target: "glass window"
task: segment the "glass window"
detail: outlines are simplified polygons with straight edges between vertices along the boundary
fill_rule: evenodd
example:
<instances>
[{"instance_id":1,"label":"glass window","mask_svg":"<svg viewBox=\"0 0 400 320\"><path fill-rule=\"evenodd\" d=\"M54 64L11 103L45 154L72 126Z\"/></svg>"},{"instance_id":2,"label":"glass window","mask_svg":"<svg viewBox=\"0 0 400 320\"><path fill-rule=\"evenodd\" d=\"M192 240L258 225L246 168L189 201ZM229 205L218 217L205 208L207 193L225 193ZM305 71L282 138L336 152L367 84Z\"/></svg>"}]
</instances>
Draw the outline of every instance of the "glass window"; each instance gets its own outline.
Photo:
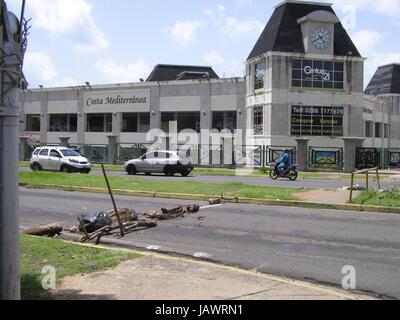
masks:
<instances>
[{"instance_id":1,"label":"glass window","mask_svg":"<svg viewBox=\"0 0 400 320\"><path fill-rule=\"evenodd\" d=\"M49 151L49 149L42 149L39 154L41 156L47 156Z\"/></svg>"},{"instance_id":2,"label":"glass window","mask_svg":"<svg viewBox=\"0 0 400 320\"><path fill-rule=\"evenodd\" d=\"M380 123L375 123L375 138L382 138L382 124Z\"/></svg>"},{"instance_id":3,"label":"glass window","mask_svg":"<svg viewBox=\"0 0 400 320\"><path fill-rule=\"evenodd\" d=\"M126 133L127 132L134 133L138 132L138 114L134 113L124 113L122 117L122 132Z\"/></svg>"},{"instance_id":4,"label":"glass window","mask_svg":"<svg viewBox=\"0 0 400 320\"><path fill-rule=\"evenodd\" d=\"M255 65L255 79L254 90L264 89L265 79L265 70L266 66L264 62L263 62Z\"/></svg>"},{"instance_id":5,"label":"glass window","mask_svg":"<svg viewBox=\"0 0 400 320\"><path fill-rule=\"evenodd\" d=\"M389 138L389 126L390 125L386 124L384 126L384 138L387 139Z\"/></svg>"},{"instance_id":6,"label":"glass window","mask_svg":"<svg viewBox=\"0 0 400 320\"><path fill-rule=\"evenodd\" d=\"M212 128L220 131L224 129L224 112L213 112L213 121Z\"/></svg>"},{"instance_id":7,"label":"glass window","mask_svg":"<svg viewBox=\"0 0 400 320\"><path fill-rule=\"evenodd\" d=\"M50 157L62 158L61 157L61 156L58 151L54 150L51 150L50 153Z\"/></svg>"},{"instance_id":8,"label":"glass window","mask_svg":"<svg viewBox=\"0 0 400 320\"><path fill-rule=\"evenodd\" d=\"M76 132L77 130L77 115L75 114L50 114L50 118L49 129L50 132Z\"/></svg>"},{"instance_id":9,"label":"glass window","mask_svg":"<svg viewBox=\"0 0 400 320\"><path fill-rule=\"evenodd\" d=\"M237 130L237 116L236 112L213 112L213 119L212 128L221 131L225 129L231 130L233 132L236 128Z\"/></svg>"},{"instance_id":10,"label":"glass window","mask_svg":"<svg viewBox=\"0 0 400 320\"><path fill-rule=\"evenodd\" d=\"M40 115L33 115L30 114L26 115L26 122L25 131L30 132L40 132Z\"/></svg>"},{"instance_id":11,"label":"glass window","mask_svg":"<svg viewBox=\"0 0 400 320\"><path fill-rule=\"evenodd\" d=\"M344 87L343 80L344 82L344 76L343 74L344 66L342 62L338 62L317 60L308 60L294 59L292 63L292 87L323 89L343 89Z\"/></svg>"},{"instance_id":12,"label":"glass window","mask_svg":"<svg viewBox=\"0 0 400 320\"><path fill-rule=\"evenodd\" d=\"M373 132L372 134L373 129L372 127L373 123L368 121L365 124L365 137L370 138L373 136Z\"/></svg>"},{"instance_id":13,"label":"glass window","mask_svg":"<svg viewBox=\"0 0 400 320\"><path fill-rule=\"evenodd\" d=\"M264 116L263 107L255 107L254 110L254 126L253 124L254 130L254 134L257 135L263 135L264 133Z\"/></svg>"},{"instance_id":14,"label":"glass window","mask_svg":"<svg viewBox=\"0 0 400 320\"><path fill-rule=\"evenodd\" d=\"M168 133L170 128L170 122L172 122L176 121L176 113L162 113L161 118L161 130L162 128L163 132Z\"/></svg>"},{"instance_id":15,"label":"glass window","mask_svg":"<svg viewBox=\"0 0 400 320\"><path fill-rule=\"evenodd\" d=\"M177 114L178 128L178 132L182 131L186 129L190 129L196 131L196 132L200 132L200 113L198 112L193 112L191 113L179 113Z\"/></svg>"},{"instance_id":16,"label":"glass window","mask_svg":"<svg viewBox=\"0 0 400 320\"><path fill-rule=\"evenodd\" d=\"M112 132L112 114L88 114L87 117L87 132Z\"/></svg>"},{"instance_id":17,"label":"glass window","mask_svg":"<svg viewBox=\"0 0 400 320\"><path fill-rule=\"evenodd\" d=\"M150 114L148 113L142 113L140 114L139 115L139 132L142 133L147 133L149 130L150 132Z\"/></svg>"}]
</instances>

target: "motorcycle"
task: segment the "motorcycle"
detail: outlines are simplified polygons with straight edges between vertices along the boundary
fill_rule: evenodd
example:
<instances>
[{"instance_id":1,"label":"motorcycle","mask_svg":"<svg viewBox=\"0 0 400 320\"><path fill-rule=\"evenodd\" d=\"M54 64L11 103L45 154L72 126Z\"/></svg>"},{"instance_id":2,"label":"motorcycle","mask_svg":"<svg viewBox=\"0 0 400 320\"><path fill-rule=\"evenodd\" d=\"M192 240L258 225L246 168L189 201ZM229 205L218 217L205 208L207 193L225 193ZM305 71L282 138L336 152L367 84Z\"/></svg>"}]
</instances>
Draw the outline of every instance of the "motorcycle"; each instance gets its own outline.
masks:
<instances>
[{"instance_id":1,"label":"motorcycle","mask_svg":"<svg viewBox=\"0 0 400 320\"><path fill-rule=\"evenodd\" d=\"M279 169L279 167L278 169L279 163L274 163L273 167L275 167L270 171L269 175L272 180L276 180L280 178L285 178L290 180L291 181L296 181L298 177L298 175L297 166L295 165L292 166L288 169L287 169L285 174L283 175Z\"/></svg>"}]
</instances>

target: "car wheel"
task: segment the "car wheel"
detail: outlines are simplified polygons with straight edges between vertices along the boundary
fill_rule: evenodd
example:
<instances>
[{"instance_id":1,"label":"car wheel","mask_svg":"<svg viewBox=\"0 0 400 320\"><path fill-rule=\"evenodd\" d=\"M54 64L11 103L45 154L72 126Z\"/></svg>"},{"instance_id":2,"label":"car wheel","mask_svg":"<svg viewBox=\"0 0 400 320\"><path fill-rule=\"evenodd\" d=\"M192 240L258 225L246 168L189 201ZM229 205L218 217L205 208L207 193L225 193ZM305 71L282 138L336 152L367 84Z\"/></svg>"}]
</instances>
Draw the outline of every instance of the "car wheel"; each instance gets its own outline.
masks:
<instances>
[{"instance_id":1,"label":"car wheel","mask_svg":"<svg viewBox=\"0 0 400 320\"><path fill-rule=\"evenodd\" d=\"M150 176L152 174L148 172L144 174L146 174L146 176Z\"/></svg>"},{"instance_id":2,"label":"car wheel","mask_svg":"<svg viewBox=\"0 0 400 320\"><path fill-rule=\"evenodd\" d=\"M190 173L190 171L188 170L181 170L180 174L184 177L187 177Z\"/></svg>"},{"instance_id":3,"label":"car wheel","mask_svg":"<svg viewBox=\"0 0 400 320\"><path fill-rule=\"evenodd\" d=\"M171 177L175 175L175 172L173 167L171 166L166 166L164 170L164 172L166 176L170 176Z\"/></svg>"},{"instance_id":4,"label":"car wheel","mask_svg":"<svg viewBox=\"0 0 400 320\"><path fill-rule=\"evenodd\" d=\"M137 173L136 167L133 165L129 165L127 169L127 173L130 175L136 175Z\"/></svg>"},{"instance_id":5,"label":"car wheel","mask_svg":"<svg viewBox=\"0 0 400 320\"><path fill-rule=\"evenodd\" d=\"M32 166L32 170L36 172L42 171L42 168L40 164L36 163L35 162Z\"/></svg>"},{"instance_id":6,"label":"car wheel","mask_svg":"<svg viewBox=\"0 0 400 320\"><path fill-rule=\"evenodd\" d=\"M63 165L60 170L62 173L70 173L71 171L69 167L65 165Z\"/></svg>"}]
</instances>

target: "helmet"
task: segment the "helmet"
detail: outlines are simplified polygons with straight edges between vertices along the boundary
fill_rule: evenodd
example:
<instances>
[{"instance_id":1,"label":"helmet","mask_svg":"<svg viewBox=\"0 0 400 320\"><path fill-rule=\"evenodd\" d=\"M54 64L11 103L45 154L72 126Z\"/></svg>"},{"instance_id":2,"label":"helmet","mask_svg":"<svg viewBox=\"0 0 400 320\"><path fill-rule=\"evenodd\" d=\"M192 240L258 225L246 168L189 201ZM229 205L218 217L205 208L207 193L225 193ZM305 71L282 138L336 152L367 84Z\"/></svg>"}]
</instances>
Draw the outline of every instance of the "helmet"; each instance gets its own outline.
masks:
<instances>
[{"instance_id":1,"label":"helmet","mask_svg":"<svg viewBox=\"0 0 400 320\"><path fill-rule=\"evenodd\" d=\"M285 149L284 152L285 153L289 153L292 152L288 149Z\"/></svg>"}]
</instances>

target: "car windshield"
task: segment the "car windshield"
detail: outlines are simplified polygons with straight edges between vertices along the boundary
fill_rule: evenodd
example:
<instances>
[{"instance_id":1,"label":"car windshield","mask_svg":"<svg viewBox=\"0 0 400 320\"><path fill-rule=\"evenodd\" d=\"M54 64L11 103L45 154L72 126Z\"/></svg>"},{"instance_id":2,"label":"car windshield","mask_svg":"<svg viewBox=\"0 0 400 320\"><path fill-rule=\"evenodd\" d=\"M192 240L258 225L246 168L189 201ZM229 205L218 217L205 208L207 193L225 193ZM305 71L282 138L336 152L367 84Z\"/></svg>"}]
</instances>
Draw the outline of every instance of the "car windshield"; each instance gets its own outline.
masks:
<instances>
[{"instance_id":1,"label":"car windshield","mask_svg":"<svg viewBox=\"0 0 400 320\"><path fill-rule=\"evenodd\" d=\"M82 156L78 153L72 150L68 150L67 149L59 151L62 153L64 157L78 157Z\"/></svg>"}]
</instances>

